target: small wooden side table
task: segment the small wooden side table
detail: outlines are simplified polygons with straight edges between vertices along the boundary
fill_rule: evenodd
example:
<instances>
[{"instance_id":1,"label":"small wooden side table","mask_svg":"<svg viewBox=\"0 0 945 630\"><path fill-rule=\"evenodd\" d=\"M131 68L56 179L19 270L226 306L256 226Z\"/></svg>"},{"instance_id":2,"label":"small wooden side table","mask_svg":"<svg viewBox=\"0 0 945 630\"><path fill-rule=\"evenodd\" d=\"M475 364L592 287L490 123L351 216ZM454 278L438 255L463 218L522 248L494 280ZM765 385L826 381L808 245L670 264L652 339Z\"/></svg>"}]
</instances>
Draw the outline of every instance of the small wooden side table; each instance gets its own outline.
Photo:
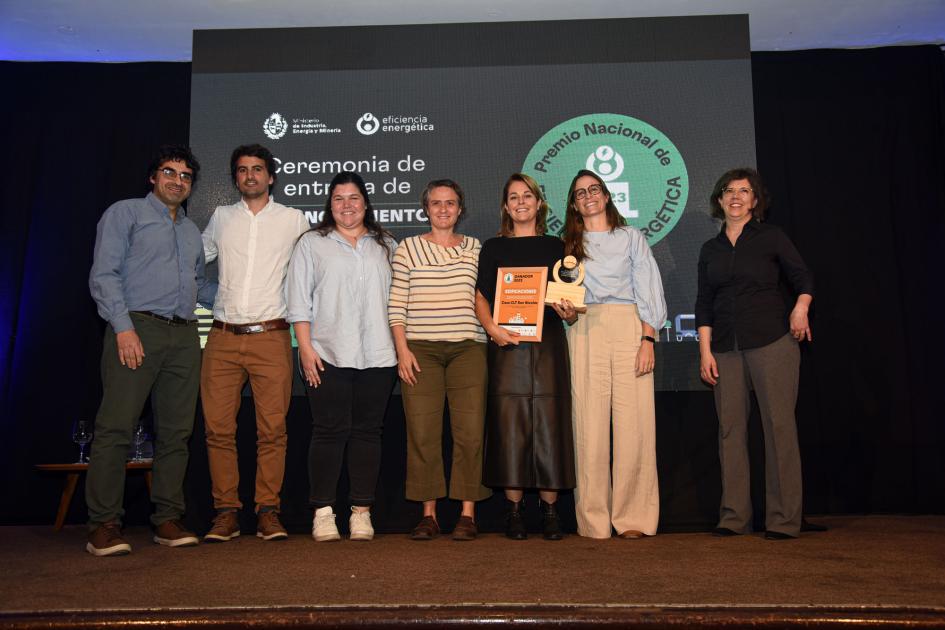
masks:
<instances>
[{"instance_id":1,"label":"small wooden side table","mask_svg":"<svg viewBox=\"0 0 945 630\"><path fill-rule=\"evenodd\" d=\"M80 475L88 469L89 463L69 463L65 464L41 464L35 465L36 470L47 472L66 472L66 479L61 497L54 527L55 531L61 530L77 485ZM152 474L152 461L130 461L126 463L126 470L143 470L148 493L151 494Z\"/></svg>"}]
</instances>

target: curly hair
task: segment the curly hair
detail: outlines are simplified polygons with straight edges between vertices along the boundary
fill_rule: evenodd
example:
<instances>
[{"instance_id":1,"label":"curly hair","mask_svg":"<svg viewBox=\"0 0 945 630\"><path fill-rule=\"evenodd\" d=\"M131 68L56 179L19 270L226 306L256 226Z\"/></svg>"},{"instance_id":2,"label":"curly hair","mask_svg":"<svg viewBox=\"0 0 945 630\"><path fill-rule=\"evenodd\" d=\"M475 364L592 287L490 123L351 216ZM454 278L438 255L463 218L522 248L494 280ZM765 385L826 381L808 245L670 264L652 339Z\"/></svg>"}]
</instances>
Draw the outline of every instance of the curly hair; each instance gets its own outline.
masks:
<instances>
[{"instance_id":1,"label":"curly hair","mask_svg":"<svg viewBox=\"0 0 945 630\"><path fill-rule=\"evenodd\" d=\"M151 180L156 176L157 172L161 165L168 161L182 161L192 172L192 184L196 184L201 166L189 147L182 145L161 145L153 155L152 159L148 167L148 185L151 186Z\"/></svg>"}]
</instances>

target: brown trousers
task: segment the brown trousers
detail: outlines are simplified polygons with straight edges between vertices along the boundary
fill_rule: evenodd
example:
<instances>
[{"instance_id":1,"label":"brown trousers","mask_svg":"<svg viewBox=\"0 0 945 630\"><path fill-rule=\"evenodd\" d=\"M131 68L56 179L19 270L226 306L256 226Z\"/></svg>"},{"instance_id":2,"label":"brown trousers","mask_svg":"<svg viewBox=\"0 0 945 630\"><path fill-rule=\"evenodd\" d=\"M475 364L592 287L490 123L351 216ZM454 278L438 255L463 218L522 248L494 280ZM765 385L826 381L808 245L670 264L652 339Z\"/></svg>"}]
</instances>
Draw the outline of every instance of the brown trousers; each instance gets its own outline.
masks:
<instances>
[{"instance_id":1,"label":"brown trousers","mask_svg":"<svg viewBox=\"0 0 945 630\"><path fill-rule=\"evenodd\" d=\"M254 334L240 335L214 328L210 332L203 356L200 387L205 423L208 455L215 509L241 508L236 443L236 417L241 401L241 390L249 378L256 410L257 450L256 456L255 503L256 510L263 506L279 509L280 493L284 475L287 438L285 418L291 397L292 365L291 337L288 330L270 331Z\"/></svg>"},{"instance_id":2,"label":"brown trousers","mask_svg":"<svg viewBox=\"0 0 945 630\"><path fill-rule=\"evenodd\" d=\"M446 493L443 458L443 424L444 402L448 402L453 445L449 497L460 501L477 501L490 497L491 491L481 484L482 474L485 405L487 381L486 344L471 340L457 341L408 341L409 349L414 353L421 370L417 375L417 384L413 386L401 383L407 433L407 465L406 496L408 500L425 501L443 497Z\"/></svg>"},{"instance_id":3,"label":"brown trousers","mask_svg":"<svg viewBox=\"0 0 945 630\"><path fill-rule=\"evenodd\" d=\"M619 533L634 529L650 536L656 533L659 516L659 494L656 461L655 410L653 372L639 377L635 372L636 357L641 344L642 324L635 304L592 304L567 333L571 357L572 411L577 482L575 490L575 508L579 535L604 539L611 536L611 526Z\"/></svg>"}]
</instances>

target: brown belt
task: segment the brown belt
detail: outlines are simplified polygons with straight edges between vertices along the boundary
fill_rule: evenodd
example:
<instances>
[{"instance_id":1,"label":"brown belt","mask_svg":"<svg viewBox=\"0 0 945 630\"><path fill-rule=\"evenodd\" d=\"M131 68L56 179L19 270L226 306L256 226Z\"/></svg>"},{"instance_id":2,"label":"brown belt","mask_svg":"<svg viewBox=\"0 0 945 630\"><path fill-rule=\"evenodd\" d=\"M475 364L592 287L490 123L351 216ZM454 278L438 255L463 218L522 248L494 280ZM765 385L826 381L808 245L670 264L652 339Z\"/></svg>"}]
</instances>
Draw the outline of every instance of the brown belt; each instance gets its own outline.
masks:
<instances>
[{"instance_id":1,"label":"brown belt","mask_svg":"<svg viewBox=\"0 0 945 630\"><path fill-rule=\"evenodd\" d=\"M275 319L261 322L244 324L231 324L216 320L213 321L212 326L219 329L239 335L246 334L253 334L276 330L287 330L290 326L288 322L284 319Z\"/></svg>"}]
</instances>

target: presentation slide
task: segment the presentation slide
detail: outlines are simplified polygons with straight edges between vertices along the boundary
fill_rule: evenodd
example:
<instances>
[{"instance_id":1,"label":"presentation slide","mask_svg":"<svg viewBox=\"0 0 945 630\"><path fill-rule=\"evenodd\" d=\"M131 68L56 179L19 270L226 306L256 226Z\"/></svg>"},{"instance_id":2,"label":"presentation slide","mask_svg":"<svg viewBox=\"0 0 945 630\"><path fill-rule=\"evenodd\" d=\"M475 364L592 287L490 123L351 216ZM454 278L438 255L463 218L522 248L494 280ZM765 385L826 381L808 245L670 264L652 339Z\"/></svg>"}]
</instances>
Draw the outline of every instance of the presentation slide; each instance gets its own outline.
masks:
<instances>
[{"instance_id":1,"label":"presentation slide","mask_svg":"<svg viewBox=\"0 0 945 630\"><path fill-rule=\"evenodd\" d=\"M700 245L718 233L719 224L710 217L708 197L715 181L726 169L755 164L754 131L748 21L745 15L695 17L318 28L195 31L193 55L191 144L204 169L189 203L189 215L203 229L215 207L239 200L229 174L229 154L238 144L261 143L278 158L275 200L303 211L314 226L324 210L330 179L341 170L357 171L365 178L378 221L398 239L430 229L419 200L425 184L432 179L451 178L460 183L466 194L467 212L458 229L483 241L497 234L503 185L509 175L520 170L536 178L550 203L549 231L556 234L562 229L568 185L579 168L593 169L605 181L622 216L645 234L661 270L668 310L657 347L656 387L660 390L703 389L698 374L698 346L693 314L696 291L696 267Z\"/></svg>"}]
</instances>

